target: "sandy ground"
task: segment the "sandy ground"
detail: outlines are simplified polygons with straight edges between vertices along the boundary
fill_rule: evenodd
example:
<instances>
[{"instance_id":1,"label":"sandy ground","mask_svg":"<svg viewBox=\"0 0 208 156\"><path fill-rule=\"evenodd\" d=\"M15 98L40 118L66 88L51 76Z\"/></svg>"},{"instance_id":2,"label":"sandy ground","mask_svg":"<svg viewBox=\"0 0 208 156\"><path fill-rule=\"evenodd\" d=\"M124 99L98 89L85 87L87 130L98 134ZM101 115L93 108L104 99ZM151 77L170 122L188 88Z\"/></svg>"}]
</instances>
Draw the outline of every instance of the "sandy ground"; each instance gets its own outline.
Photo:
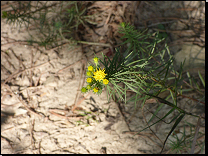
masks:
<instances>
[{"instance_id":1,"label":"sandy ground","mask_svg":"<svg viewBox=\"0 0 208 156\"><path fill-rule=\"evenodd\" d=\"M128 127L119 111L118 106L115 102L108 103L105 91L101 96L93 95L91 92L80 105L80 113L77 110L77 115L86 112L86 117L66 117L69 113L66 108L70 108L74 103L77 93L79 90L78 86L80 82L80 78L83 64L81 61L77 63L77 61L82 59L82 53L79 47L73 52L63 48L59 53L63 58L57 58L56 53L52 51L45 51L44 48L40 51L31 46L14 44L10 45L2 47L2 50L9 49L8 54L13 59L10 59L14 65L9 68L12 73L16 73L22 64L18 65L19 61L13 54L12 51L18 56L22 55L22 59L26 69L21 73L17 73L15 79L11 80L12 86L2 85L2 93L7 92L11 89L14 94L7 93L2 100L4 112L15 114L4 121L1 128L2 136L2 153L102 153L102 148L106 149L107 153L141 153L149 150L152 144L144 146L146 138L134 137L130 134L122 134L123 131L129 131ZM32 70L32 79L35 84L39 79L39 85L30 87L30 76ZM10 38L14 35L16 40L20 33L9 32ZM72 64L74 65L56 74L59 70ZM36 62L31 68L31 57L33 51L33 61ZM7 68L9 64L4 63ZM4 25L5 30L8 25ZM2 74L2 78L7 76ZM92 114L87 114L87 112L92 112ZM5 61L2 58L2 63ZM26 108L31 110L26 110Z\"/></svg>"},{"instance_id":2,"label":"sandy ground","mask_svg":"<svg viewBox=\"0 0 208 156\"><path fill-rule=\"evenodd\" d=\"M140 106L135 110L134 103L129 103L126 105L112 101L108 102L105 90L100 96L95 95L91 92L84 95L80 93L81 84L85 78L83 73L86 66L86 62L92 59L93 55L90 52L86 57L83 53L81 46L71 47L66 45L60 49L45 50L45 48L36 46L30 46L22 42L14 42L14 40L18 41L25 40L27 35L24 31L18 30L7 24L5 20L1 18L1 42L2 46L1 61L2 66L1 73L2 86L1 87L1 106L2 110L1 127L1 154L22 153L48 154L63 153L68 154L72 153L81 154L99 154L103 153L112 154L116 153L121 154L130 153L134 154L151 153L159 153L162 147L162 143L154 136L150 130L144 131L138 135L134 135L134 131L138 131L146 127ZM170 129L171 125L162 124L160 123L152 128L163 142ZM193 113L204 113L203 106L199 105L190 111ZM194 102L189 102L188 106L181 105L188 110L196 105ZM197 120L193 120L186 116L185 120L191 122L196 125ZM156 108L149 104L147 107L153 111ZM147 120L151 114L146 111ZM165 107L163 113L170 109ZM168 152L168 145L164 151ZM75 102L77 105L76 109L74 106Z\"/></svg>"}]
</instances>

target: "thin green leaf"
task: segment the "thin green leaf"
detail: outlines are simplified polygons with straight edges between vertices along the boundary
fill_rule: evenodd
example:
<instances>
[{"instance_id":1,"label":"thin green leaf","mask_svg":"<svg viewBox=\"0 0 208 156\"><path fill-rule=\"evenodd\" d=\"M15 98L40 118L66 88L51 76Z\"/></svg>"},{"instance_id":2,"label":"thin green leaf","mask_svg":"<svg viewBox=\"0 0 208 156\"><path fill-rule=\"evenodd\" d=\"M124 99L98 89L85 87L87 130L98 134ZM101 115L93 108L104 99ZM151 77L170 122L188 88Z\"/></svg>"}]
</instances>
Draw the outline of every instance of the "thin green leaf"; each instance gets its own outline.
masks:
<instances>
[{"instance_id":1,"label":"thin green leaf","mask_svg":"<svg viewBox=\"0 0 208 156\"><path fill-rule=\"evenodd\" d=\"M174 108L172 108L167 114L154 123L149 126L148 126L137 133L135 135L140 133L141 132L147 129L148 128L149 128L157 123L161 121L163 121L163 119L164 119L171 113L176 109ZM159 117L158 116L158 118L159 118Z\"/></svg>"},{"instance_id":2,"label":"thin green leaf","mask_svg":"<svg viewBox=\"0 0 208 156\"><path fill-rule=\"evenodd\" d=\"M173 94L171 90L169 90L171 94L172 99L176 107L176 102L174 98Z\"/></svg>"},{"instance_id":3,"label":"thin green leaf","mask_svg":"<svg viewBox=\"0 0 208 156\"><path fill-rule=\"evenodd\" d=\"M128 86L130 89L136 93L137 93L137 90L133 89L135 88L132 88L136 86L129 84L131 83L124 82L124 84Z\"/></svg>"},{"instance_id":4,"label":"thin green leaf","mask_svg":"<svg viewBox=\"0 0 208 156\"><path fill-rule=\"evenodd\" d=\"M154 113L148 122L148 125L154 118L154 117L159 111L163 106L165 104L160 104L160 105Z\"/></svg>"},{"instance_id":5,"label":"thin green leaf","mask_svg":"<svg viewBox=\"0 0 208 156\"><path fill-rule=\"evenodd\" d=\"M169 124L173 122L180 114L181 113L178 114L175 116L174 117L170 122L167 122L163 120L160 120L167 124ZM174 108L172 108L166 115L166 117L176 109ZM154 115L152 116L158 117L156 118L160 119L154 112L154 114L150 112L152 114ZM149 120L148 124L150 122Z\"/></svg>"},{"instance_id":6,"label":"thin green leaf","mask_svg":"<svg viewBox=\"0 0 208 156\"><path fill-rule=\"evenodd\" d=\"M201 90L198 84L194 78L193 77L193 82L194 82L198 90Z\"/></svg>"},{"instance_id":7,"label":"thin green leaf","mask_svg":"<svg viewBox=\"0 0 208 156\"><path fill-rule=\"evenodd\" d=\"M159 102L160 101L162 103L166 104L176 109L181 113L186 113L187 115L187 112L186 112L173 104L161 98L150 94L144 93L145 94L150 96L153 97L157 98Z\"/></svg>"},{"instance_id":8,"label":"thin green leaf","mask_svg":"<svg viewBox=\"0 0 208 156\"><path fill-rule=\"evenodd\" d=\"M163 150L165 146L165 144L168 138L177 126L181 121L185 115L184 113L180 115L178 119L177 119L175 123L168 134L163 144L163 145L162 149L160 153L162 153Z\"/></svg>"},{"instance_id":9,"label":"thin green leaf","mask_svg":"<svg viewBox=\"0 0 208 156\"><path fill-rule=\"evenodd\" d=\"M114 81L112 83L114 86L119 96L120 99L122 99L124 101L123 97L122 97L121 93L123 94L126 94L121 90L121 87L115 83ZM120 92L122 92L120 93ZM120 87L120 88L119 88Z\"/></svg>"},{"instance_id":10,"label":"thin green leaf","mask_svg":"<svg viewBox=\"0 0 208 156\"><path fill-rule=\"evenodd\" d=\"M187 75L189 79L190 84L192 87L192 82L191 77L189 72L187 72Z\"/></svg>"},{"instance_id":11,"label":"thin green leaf","mask_svg":"<svg viewBox=\"0 0 208 156\"><path fill-rule=\"evenodd\" d=\"M202 76L201 75L200 71L198 71L198 74L204 87L205 87L205 82Z\"/></svg>"},{"instance_id":12,"label":"thin green leaf","mask_svg":"<svg viewBox=\"0 0 208 156\"><path fill-rule=\"evenodd\" d=\"M183 92L187 92L192 91L195 89L182 89Z\"/></svg>"}]
</instances>

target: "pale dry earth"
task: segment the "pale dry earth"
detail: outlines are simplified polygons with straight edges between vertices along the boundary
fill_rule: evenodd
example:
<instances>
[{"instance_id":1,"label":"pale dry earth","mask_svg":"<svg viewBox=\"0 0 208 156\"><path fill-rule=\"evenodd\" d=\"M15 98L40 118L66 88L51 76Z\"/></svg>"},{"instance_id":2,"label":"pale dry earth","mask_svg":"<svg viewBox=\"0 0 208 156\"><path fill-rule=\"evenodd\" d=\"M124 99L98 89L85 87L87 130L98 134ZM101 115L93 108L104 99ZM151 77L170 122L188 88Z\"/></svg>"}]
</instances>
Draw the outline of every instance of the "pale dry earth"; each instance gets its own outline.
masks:
<instances>
[{"instance_id":1,"label":"pale dry earth","mask_svg":"<svg viewBox=\"0 0 208 156\"><path fill-rule=\"evenodd\" d=\"M86 58L80 45L73 48L66 44L62 49L56 49L46 50L42 47L34 46L30 46L24 43L18 42L7 44L9 42L13 42L13 40L25 40L27 37L27 33L21 29L20 31L13 26L6 24L5 19L1 19L1 63L4 67L1 68L1 110L3 114L1 121L1 154L19 153L52 154L58 153L69 154L77 153L75 154L99 154L103 153L112 154L125 154L159 153L163 144L152 134L152 132L148 129L139 135L135 135L127 131L138 131L147 126L143 117L141 108L139 105L135 111L134 103L129 103L126 105L112 101L108 102L105 90L100 96L95 95L91 92L83 95L80 92L81 85L85 77L83 71L86 66L85 61L90 61L94 56L92 51L88 53ZM204 112L204 106L193 102L188 102L181 99L179 102L182 108L193 113L200 114ZM152 127L152 128L160 139L164 141L173 123L169 125L160 123ZM201 51L198 55L200 57L197 68L203 68L203 58L205 51L203 48L198 46L195 51ZM188 117L187 115L184 120L192 123L196 126L197 120ZM146 107L153 112L156 108L154 103L149 103ZM79 104L73 113L73 118L71 110L75 103ZM166 113L171 108L165 107L161 113ZM152 115L145 110L145 116L147 119ZM188 47L183 47L181 51L185 51ZM180 126L179 130L183 129L182 122ZM174 116L168 116L167 121L173 117ZM166 145L165 152L170 149ZM80 114L86 114L83 118ZM2 84L7 80L7 84ZM168 1L166 6L170 5ZM149 2L147 5L152 6ZM155 3L154 5L162 6ZM23 72L19 72L20 68ZM183 58L179 55L178 58Z\"/></svg>"}]
</instances>

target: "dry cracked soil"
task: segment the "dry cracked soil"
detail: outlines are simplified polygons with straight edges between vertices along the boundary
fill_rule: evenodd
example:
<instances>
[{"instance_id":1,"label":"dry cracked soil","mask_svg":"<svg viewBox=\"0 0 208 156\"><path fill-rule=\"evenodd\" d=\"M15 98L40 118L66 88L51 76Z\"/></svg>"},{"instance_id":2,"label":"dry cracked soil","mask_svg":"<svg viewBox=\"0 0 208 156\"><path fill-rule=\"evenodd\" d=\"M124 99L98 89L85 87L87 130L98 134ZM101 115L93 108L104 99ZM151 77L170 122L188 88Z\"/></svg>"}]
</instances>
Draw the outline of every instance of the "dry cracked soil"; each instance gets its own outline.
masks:
<instances>
[{"instance_id":1,"label":"dry cracked soil","mask_svg":"<svg viewBox=\"0 0 208 156\"><path fill-rule=\"evenodd\" d=\"M125 104L107 100L106 90L99 97L91 92L85 94L81 94L80 89L82 82L86 79L83 73L86 66L86 62L93 58L93 52L88 53L87 60L83 52L81 46L72 46L66 45L59 49L54 49L46 50L45 48L34 45L29 45L24 42L18 42L27 38L27 33L22 29L18 30L13 26L6 24L6 19L1 19L1 110L1 154L10 154L14 153L25 154L31 153L38 154L101 154L105 153L110 154L128 154L159 153L162 147L162 143L152 133L149 129L137 135L133 135L138 131L147 126L144 120L141 109L138 107L135 111L134 103ZM152 128L163 142L172 125L168 125L159 123ZM203 106L195 109L191 112L203 113ZM195 105L194 101L184 108L188 109ZM153 111L156 108L149 104L147 107ZM151 114L146 111L146 119L150 118ZM197 124L197 120L190 120L193 124ZM167 145L164 150L166 153L169 149ZM169 108L167 107L162 113L166 113ZM184 120L189 121L188 116ZM152 5L143 3L143 5ZM106 49L102 52L106 53ZM74 107L75 102L77 107Z\"/></svg>"}]
</instances>

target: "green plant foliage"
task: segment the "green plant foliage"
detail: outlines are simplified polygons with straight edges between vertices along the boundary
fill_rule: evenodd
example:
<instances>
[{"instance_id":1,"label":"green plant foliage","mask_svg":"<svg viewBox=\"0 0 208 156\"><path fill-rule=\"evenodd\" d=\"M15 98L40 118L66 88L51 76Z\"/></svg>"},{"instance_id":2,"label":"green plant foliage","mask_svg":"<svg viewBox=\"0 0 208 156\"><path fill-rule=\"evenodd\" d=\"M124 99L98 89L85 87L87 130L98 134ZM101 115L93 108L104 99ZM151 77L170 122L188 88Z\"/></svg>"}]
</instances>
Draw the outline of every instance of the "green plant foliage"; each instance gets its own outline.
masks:
<instances>
[{"instance_id":1,"label":"green plant foliage","mask_svg":"<svg viewBox=\"0 0 208 156\"><path fill-rule=\"evenodd\" d=\"M139 33L134 27L129 25L130 24L121 23L120 32L123 36L124 41L123 44L129 44L129 46L125 52L123 53L120 52L120 48L117 48L114 57L111 59L103 54L103 59L99 59L100 63L104 66L106 77L110 83L106 87L108 93L108 97L116 100L116 96L118 96L120 100L126 103L133 100L136 108L138 101L142 101L141 104L141 108L145 107L145 101L148 99L153 98L157 100L160 104L148 122L148 126L137 133L137 134L151 127L159 122L163 122L165 124L172 124L170 123L175 122L167 135L165 140L162 145L163 147L161 151L162 152L168 139L178 126L182 122L184 117L188 115L194 118L199 118L200 116L193 114L182 109L178 105L178 97L180 96L184 97L184 92L192 91L194 90L200 92L202 91L199 86L195 80L190 78L190 74L187 74L191 85L187 83L182 75L183 71L183 67L185 60L181 64L179 71L175 71L173 64L174 59L171 55L167 45L165 45L164 50L158 51L157 45L164 40L164 36L159 35L159 33L154 33L154 35L149 34L145 34L145 31ZM172 150L178 152L183 149L183 141L178 139L176 142L172 142ZM164 105L168 105L171 109L162 117L160 117L160 110L162 110ZM127 90L135 93L128 102L126 99ZM158 97L159 94L164 92L169 91L169 95L165 99ZM183 82L185 82L192 88L188 89L182 89ZM205 83L200 73L199 74L200 78L204 87L205 87ZM164 120L169 116L173 116L169 122ZM102 90L105 86L102 85L99 90L99 94L102 93ZM165 57L165 53L168 54L169 58ZM194 87L192 82L196 83L196 87ZM194 99L193 100L203 103L204 102ZM93 68L97 68L94 65ZM172 102L168 101L172 99ZM177 115L173 115L177 112ZM154 120L156 117L157 121Z\"/></svg>"},{"instance_id":2,"label":"green plant foliage","mask_svg":"<svg viewBox=\"0 0 208 156\"><path fill-rule=\"evenodd\" d=\"M63 43L77 44L77 42L74 38L75 34L77 31L80 25L86 26L87 23L93 24L97 24L93 22L94 16L90 15L91 16L86 15L86 7L83 7L82 2L74 1L68 1L70 2L64 1L55 2L49 1L38 1L34 2L30 1L19 1L17 5L11 6L13 10L9 12L3 11L1 17L6 19L7 23L12 24L21 28L23 24L31 37L27 40L30 45L35 43L46 48L50 48L62 45ZM35 35L30 32L31 28L34 30L38 30L39 34L38 38L33 36Z\"/></svg>"},{"instance_id":3,"label":"green plant foliage","mask_svg":"<svg viewBox=\"0 0 208 156\"><path fill-rule=\"evenodd\" d=\"M105 87L107 90L107 95L109 100L111 99L123 101L127 104L131 101L133 101L136 109L137 104L143 109L145 106L148 99L152 98L156 100L159 105L153 113L149 111L152 115L147 122L147 126L138 132L139 133L151 127L160 122L164 124L173 124L162 145L163 147L162 152L170 136L174 133L175 140L170 140L170 145L174 153L179 153L186 148L191 148L191 140L193 140L194 132L189 135L184 131L180 139L175 132L175 131L178 126L184 119L187 115L191 118L202 118L201 115L191 113L183 110L178 102L178 98L181 97L198 102L198 104L204 104L205 96L204 90L205 86L205 82L200 72L198 74L202 86L187 72L188 83L183 74L183 67L185 60L181 64L179 71L175 70L173 65L174 59L170 52L167 44L166 43L163 49L158 48L158 44L164 41L167 36L167 33L156 32L152 34L147 34L147 30L139 31L129 24L121 23L119 31L122 35L123 42L122 45L127 45L127 49L121 53L121 47L117 48L115 54L112 59L103 54L103 58L94 57L93 63L89 63L86 76L87 85L81 89L82 94L92 90L96 94L100 95ZM87 27L87 24L94 24L93 19L96 15L86 15L86 7L83 7L83 2L73 1L61 1L57 2L47 1L38 1L34 2L30 1L18 1L17 5L11 6L13 10L11 11L2 11L2 18L5 18L8 23L21 27L25 26L31 38L27 40L30 45L35 43L46 48L52 48L67 43L73 44L82 43L86 43L86 41L76 41L74 37L80 26ZM200 95L198 99L187 96L186 92L196 92ZM166 104L170 109L167 113L161 115L161 111ZM94 120L94 116L91 116L89 112L85 112L79 115L85 116ZM39 34L38 38L33 35L30 31L31 29L38 30ZM197 146L201 148L202 153L204 148L204 143L197 142ZM131 91L133 95L128 101L127 99L127 91ZM168 96L164 98L158 96L165 92L169 92ZM165 30L165 26L161 24L157 27L162 30ZM171 117L170 121L166 121L166 117ZM77 124L85 124L81 121L78 121ZM202 138L205 135L200 133ZM190 88L182 88L186 86Z\"/></svg>"},{"instance_id":4,"label":"green plant foliage","mask_svg":"<svg viewBox=\"0 0 208 156\"><path fill-rule=\"evenodd\" d=\"M190 151L194 136L194 132L195 126L193 124L186 122L186 125L182 126L184 127L183 132L180 131L176 133L175 131L172 133L171 138L167 139L171 142L169 144L171 148L172 153L180 154L185 153L189 153ZM201 142L197 141L197 145L202 149L201 152L203 152L203 151L205 140ZM200 132L197 138L203 137L205 134ZM187 126L191 127L189 128L191 129L187 132L188 131L184 128ZM179 137L179 134L181 134L181 137Z\"/></svg>"}]
</instances>

